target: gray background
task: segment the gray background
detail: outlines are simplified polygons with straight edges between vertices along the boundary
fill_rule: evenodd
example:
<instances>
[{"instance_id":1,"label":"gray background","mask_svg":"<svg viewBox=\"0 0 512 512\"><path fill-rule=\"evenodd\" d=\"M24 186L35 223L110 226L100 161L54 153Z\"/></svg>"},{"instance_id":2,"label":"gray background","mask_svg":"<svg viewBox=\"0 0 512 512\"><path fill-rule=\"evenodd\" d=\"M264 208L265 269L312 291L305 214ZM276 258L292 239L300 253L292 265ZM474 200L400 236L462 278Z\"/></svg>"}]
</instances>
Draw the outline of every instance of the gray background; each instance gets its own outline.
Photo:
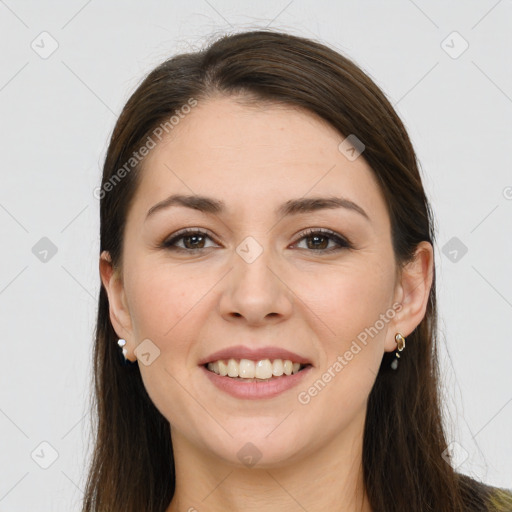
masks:
<instances>
[{"instance_id":1,"label":"gray background","mask_svg":"<svg viewBox=\"0 0 512 512\"><path fill-rule=\"evenodd\" d=\"M100 168L117 114L145 73L171 54L200 46L222 32L269 26L323 41L354 59L380 86L393 103L411 135L438 222L437 272L441 318L440 333L448 428L452 457L460 470L495 485L512 488L512 342L510 332L512 305L512 174L511 170L512 108L512 0L459 1L271 1L195 0L187 2L112 2L89 1L47 2L0 0L0 31L2 62L0 69L1 168L0 219L2 242L0 273L1 356L0 417L0 511L79 511L85 477L85 464L90 452L88 403L91 353L98 290L99 216L93 189L100 184ZM53 255L49 246L46 236L58 251Z\"/></svg>"}]
</instances>

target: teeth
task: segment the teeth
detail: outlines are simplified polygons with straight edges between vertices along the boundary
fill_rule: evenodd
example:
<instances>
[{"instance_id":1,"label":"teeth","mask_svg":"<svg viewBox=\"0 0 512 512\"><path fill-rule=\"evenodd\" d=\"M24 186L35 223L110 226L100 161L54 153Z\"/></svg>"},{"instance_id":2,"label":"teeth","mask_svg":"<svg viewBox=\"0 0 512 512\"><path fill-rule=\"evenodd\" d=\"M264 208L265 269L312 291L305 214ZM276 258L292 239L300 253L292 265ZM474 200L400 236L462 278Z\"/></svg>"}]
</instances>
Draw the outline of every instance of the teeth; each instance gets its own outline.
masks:
<instances>
[{"instance_id":1,"label":"teeth","mask_svg":"<svg viewBox=\"0 0 512 512\"><path fill-rule=\"evenodd\" d=\"M290 360L277 359L272 361L267 359L256 361L245 359L238 360L230 359L227 361L221 360L208 363L207 369L221 376L228 376L233 378L256 379L264 380L279 376L296 374L301 368L301 363L294 363Z\"/></svg>"},{"instance_id":2,"label":"teeth","mask_svg":"<svg viewBox=\"0 0 512 512\"><path fill-rule=\"evenodd\" d=\"M230 359L228 362L227 367L227 375L230 377L238 377L239 375L239 366L234 359ZM212 366L211 370L215 372L213 363Z\"/></svg>"},{"instance_id":3,"label":"teeth","mask_svg":"<svg viewBox=\"0 0 512 512\"><path fill-rule=\"evenodd\" d=\"M254 378L255 376L255 364L253 361L246 359L241 359L239 365L239 374L238 376L242 378Z\"/></svg>"},{"instance_id":4,"label":"teeth","mask_svg":"<svg viewBox=\"0 0 512 512\"><path fill-rule=\"evenodd\" d=\"M219 373L219 375L223 376L227 376L228 372L227 365L224 361L218 361L218 371L219 372L215 371L215 363L214 365L214 369L215 373Z\"/></svg>"},{"instance_id":5,"label":"teeth","mask_svg":"<svg viewBox=\"0 0 512 512\"><path fill-rule=\"evenodd\" d=\"M279 376L283 375L284 371L283 366L283 361L280 359L276 359L278 360L274 360L272 367L272 374L275 376Z\"/></svg>"},{"instance_id":6,"label":"teeth","mask_svg":"<svg viewBox=\"0 0 512 512\"><path fill-rule=\"evenodd\" d=\"M267 379L271 378L273 374L272 369L272 363L268 359L257 361L255 373L255 378L262 379Z\"/></svg>"}]
</instances>

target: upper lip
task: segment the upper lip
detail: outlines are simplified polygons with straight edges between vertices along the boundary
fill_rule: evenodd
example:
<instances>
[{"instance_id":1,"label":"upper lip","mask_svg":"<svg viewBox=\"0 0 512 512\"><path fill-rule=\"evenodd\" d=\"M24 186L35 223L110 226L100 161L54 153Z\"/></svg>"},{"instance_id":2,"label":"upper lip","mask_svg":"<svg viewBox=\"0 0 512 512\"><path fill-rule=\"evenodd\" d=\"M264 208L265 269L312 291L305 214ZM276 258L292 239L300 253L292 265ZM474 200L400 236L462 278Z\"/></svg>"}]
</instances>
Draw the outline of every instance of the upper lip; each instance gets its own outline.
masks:
<instances>
[{"instance_id":1,"label":"upper lip","mask_svg":"<svg viewBox=\"0 0 512 512\"><path fill-rule=\"evenodd\" d=\"M257 361L266 359L273 360L277 359L290 360L295 363L306 364L312 364L307 358L288 350L276 346L272 346L257 348L251 348L242 345L238 345L219 350L201 359L198 364L202 365L220 360L239 359L247 359Z\"/></svg>"}]
</instances>

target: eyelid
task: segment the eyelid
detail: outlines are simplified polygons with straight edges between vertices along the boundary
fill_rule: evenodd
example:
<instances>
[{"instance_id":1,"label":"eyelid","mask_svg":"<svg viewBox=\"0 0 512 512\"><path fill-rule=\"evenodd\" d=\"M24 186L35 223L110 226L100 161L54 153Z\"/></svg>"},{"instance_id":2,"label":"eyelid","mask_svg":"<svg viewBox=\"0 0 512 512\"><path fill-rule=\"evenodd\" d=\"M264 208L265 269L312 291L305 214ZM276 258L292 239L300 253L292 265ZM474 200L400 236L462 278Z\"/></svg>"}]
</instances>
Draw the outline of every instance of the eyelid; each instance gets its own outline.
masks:
<instances>
[{"instance_id":1,"label":"eyelid","mask_svg":"<svg viewBox=\"0 0 512 512\"><path fill-rule=\"evenodd\" d=\"M327 235L327 237L339 244L338 247L333 248L329 249L318 250L316 251L312 250L311 252L325 253L333 252L337 250L348 249L353 249L354 247L350 240L343 235L330 229L326 228L308 228L296 234L294 238L298 237L294 245L299 242L303 239L316 234Z\"/></svg>"},{"instance_id":2,"label":"eyelid","mask_svg":"<svg viewBox=\"0 0 512 512\"><path fill-rule=\"evenodd\" d=\"M317 234L325 235L332 241L338 244L338 246L330 249L309 250L308 252L316 252L320 254L338 251L345 249L354 249L353 244L344 236L327 228L307 228L294 235L295 241L291 245L295 245L309 236ZM188 235L199 234L204 235L217 244L216 237L212 235L208 229L191 227L181 229L165 239L159 245L160 248L171 249L190 253L203 250L208 248L184 249L174 245L177 241Z\"/></svg>"},{"instance_id":3,"label":"eyelid","mask_svg":"<svg viewBox=\"0 0 512 512\"><path fill-rule=\"evenodd\" d=\"M180 230L165 238L159 245L167 249L173 243L186 236L196 234L201 234L206 236L213 240L217 244L216 238L211 233L211 232L203 228L185 228ZM192 250L185 250L188 252L192 252ZM178 247L177 249L182 249Z\"/></svg>"}]
</instances>

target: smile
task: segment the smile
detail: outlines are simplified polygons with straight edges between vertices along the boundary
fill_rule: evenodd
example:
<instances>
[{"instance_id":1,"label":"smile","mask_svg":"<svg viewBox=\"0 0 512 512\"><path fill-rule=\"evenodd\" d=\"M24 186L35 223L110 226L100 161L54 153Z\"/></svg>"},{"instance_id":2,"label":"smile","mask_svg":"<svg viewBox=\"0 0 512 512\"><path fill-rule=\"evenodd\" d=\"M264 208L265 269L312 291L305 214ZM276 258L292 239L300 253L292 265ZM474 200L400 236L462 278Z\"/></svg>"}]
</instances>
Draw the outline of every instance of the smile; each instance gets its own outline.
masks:
<instances>
[{"instance_id":1,"label":"smile","mask_svg":"<svg viewBox=\"0 0 512 512\"><path fill-rule=\"evenodd\" d=\"M235 359L231 358L228 360L218 360L207 364L206 367L209 371L221 376L249 382L266 381L277 377L294 375L306 367L306 365L287 359L264 359L255 361L248 359Z\"/></svg>"},{"instance_id":2,"label":"smile","mask_svg":"<svg viewBox=\"0 0 512 512\"><path fill-rule=\"evenodd\" d=\"M219 360L204 364L199 367L209 382L218 390L238 399L260 400L273 398L295 387L304 380L313 368L311 364L294 363L290 360L240 360L231 359L227 360ZM274 375L274 366L276 372L281 375ZM252 374L254 373L254 377L247 377ZM246 376L241 378L240 373ZM221 376L221 371L226 374ZM255 377L261 375L263 378ZM228 375L229 370L232 376Z\"/></svg>"}]
</instances>

